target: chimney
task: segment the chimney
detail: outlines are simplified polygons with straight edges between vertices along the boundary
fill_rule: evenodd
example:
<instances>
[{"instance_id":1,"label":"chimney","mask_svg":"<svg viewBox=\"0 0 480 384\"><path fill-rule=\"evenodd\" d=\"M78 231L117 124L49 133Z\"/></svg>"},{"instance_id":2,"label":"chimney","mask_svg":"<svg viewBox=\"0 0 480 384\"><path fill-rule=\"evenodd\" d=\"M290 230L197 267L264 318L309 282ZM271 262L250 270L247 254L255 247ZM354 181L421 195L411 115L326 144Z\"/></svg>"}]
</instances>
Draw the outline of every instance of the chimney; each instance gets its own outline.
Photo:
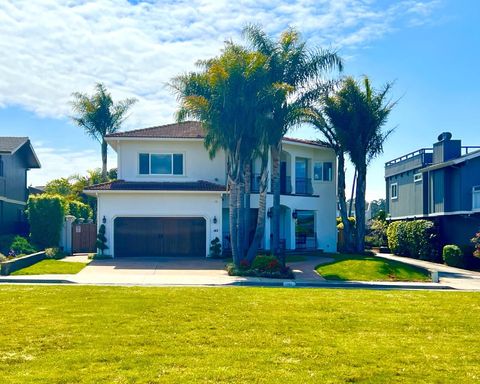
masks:
<instances>
[{"instance_id":1,"label":"chimney","mask_svg":"<svg viewBox=\"0 0 480 384\"><path fill-rule=\"evenodd\" d=\"M461 140L452 140L452 134L449 132L442 132L438 137L438 142L433 144L433 164L441 163L450 160L457 158L461 156Z\"/></svg>"}]
</instances>

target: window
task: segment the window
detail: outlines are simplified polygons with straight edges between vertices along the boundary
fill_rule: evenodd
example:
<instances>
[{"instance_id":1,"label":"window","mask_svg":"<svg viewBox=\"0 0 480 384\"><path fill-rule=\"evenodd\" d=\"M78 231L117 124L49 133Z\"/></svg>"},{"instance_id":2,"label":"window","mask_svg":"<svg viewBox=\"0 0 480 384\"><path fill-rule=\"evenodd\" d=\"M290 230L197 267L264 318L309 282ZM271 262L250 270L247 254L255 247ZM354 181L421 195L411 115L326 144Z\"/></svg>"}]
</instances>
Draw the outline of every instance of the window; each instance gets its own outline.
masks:
<instances>
[{"instance_id":1,"label":"window","mask_svg":"<svg viewBox=\"0 0 480 384\"><path fill-rule=\"evenodd\" d=\"M475 210L480 210L480 186L475 186L474 188L473 186L472 197L473 195L472 205L472 209Z\"/></svg>"},{"instance_id":2,"label":"window","mask_svg":"<svg viewBox=\"0 0 480 384\"><path fill-rule=\"evenodd\" d=\"M423 179L423 174L421 173L416 173L418 174L414 174L414 182L421 182Z\"/></svg>"},{"instance_id":3,"label":"window","mask_svg":"<svg viewBox=\"0 0 480 384\"><path fill-rule=\"evenodd\" d=\"M393 183L392 185L391 183L391 199L397 199L398 197L398 185L397 183Z\"/></svg>"},{"instance_id":4,"label":"window","mask_svg":"<svg viewBox=\"0 0 480 384\"><path fill-rule=\"evenodd\" d=\"M139 153L139 174L144 175L183 175L183 154L157 154Z\"/></svg>"},{"instance_id":5,"label":"window","mask_svg":"<svg viewBox=\"0 0 480 384\"><path fill-rule=\"evenodd\" d=\"M315 162L314 165L314 180L319 181L332 181L333 177L333 166L332 162Z\"/></svg>"},{"instance_id":6,"label":"window","mask_svg":"<svg viewBox=\"0 0 480 384\"><path fill-rule=\"evenodd\" d=\"M3 177L4 176L3 161L1 155L0 157L0 177Z\"/></svg>"}]
</instances>

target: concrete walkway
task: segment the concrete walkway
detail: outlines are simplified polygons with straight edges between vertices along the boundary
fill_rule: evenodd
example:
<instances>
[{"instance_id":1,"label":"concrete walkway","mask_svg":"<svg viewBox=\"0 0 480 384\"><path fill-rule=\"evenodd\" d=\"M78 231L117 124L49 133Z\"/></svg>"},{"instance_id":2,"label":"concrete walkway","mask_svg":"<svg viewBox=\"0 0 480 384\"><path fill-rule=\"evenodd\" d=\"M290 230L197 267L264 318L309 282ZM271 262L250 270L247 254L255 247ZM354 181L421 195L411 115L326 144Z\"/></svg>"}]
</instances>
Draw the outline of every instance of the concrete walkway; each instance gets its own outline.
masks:
<instances>
[{"instance_id":1,"label":"concrete walkway","mask_svg":"<svg viewBox=\"0 0 480 384\"><path fill-rule=\"evenodd\" d=\"M476 272L448 266L441 264L405 257L398 256L391 254L376 253L376 256L387 259L397 261L414 266L420 267L428 270L431 272L437 271L439 273L440 283L442 285L451 287L455 289L466 290L476 290L480 291L480 273Z\"/></svg>"},{"instance_id":2,"label":"concrete walkway","mask_svg":"<svg viewBox=\"0 0 480 384\"><path fill-rule=\"evenodd\" d=\"M156 286L244 286L289 287L350 288L375 289L449 289L446 284L422 283L388 282L326 281L314 271L315 266L331 261L331 258L320 256L310 256L305 261L289 263L294 271L296 280L289 280L249 277L239 277L229 276L225 269L226 261L201 258L133 258L101 260L94 260L77 275L67 275L7 276L0 278L0 283L20 283L29 284L33 283L56 284L115 285ZM75 261L81 260L75 257Z\"/></svg>"}]
</instances>

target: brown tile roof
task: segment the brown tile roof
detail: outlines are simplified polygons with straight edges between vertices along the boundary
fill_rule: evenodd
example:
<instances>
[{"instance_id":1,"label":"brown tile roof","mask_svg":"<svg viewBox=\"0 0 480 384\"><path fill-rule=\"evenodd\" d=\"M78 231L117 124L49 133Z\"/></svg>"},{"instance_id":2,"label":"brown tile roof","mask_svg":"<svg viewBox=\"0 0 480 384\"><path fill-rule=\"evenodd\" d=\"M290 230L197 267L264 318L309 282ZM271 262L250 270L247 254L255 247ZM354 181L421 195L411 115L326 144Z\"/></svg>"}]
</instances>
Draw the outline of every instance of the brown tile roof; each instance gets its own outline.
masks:
<instances>
[{"instance_id":1,"label":"brown tile roof","mask_svg":"<svg viewBox=\"0 0 480 384\"><path fill-rule=\"evenodd\" d=\"M185 122L175 123L171 124L140 129L128 131L107 135L106 137L121 137L144 138L196 138L201 139L205 137L205 133L200 122L194 121L187 121ZM313 145L322 147L326 147L326 145L316 141L285 137L283 141Z\"/></svg>"},{"instance_id":2,"label":"brown tile roof","mask_svg":"<svg viewBox=\"0 0 480 384\"><path fill-rule=\"evenodd\" d=\"M203 128L201 127L201 123L194 121L187 121L185 122L175 123L171 124L140 129L115 133L106 136L109 137L135 137L158 138L204 138L205 134Z\"/></svg>"},{"instance_id":3,"label":"brown tile roof","mask_svg":"<svg viewBox=\"0 0 480 384\"><path fill-rule=\"evenodd\" d=\"M84 191L217 191L222 192L226 191L226 186L202 180L194 182L129 182L122 180L116 180L114 181L88 186Z\"/></svg>"}]
</instances>

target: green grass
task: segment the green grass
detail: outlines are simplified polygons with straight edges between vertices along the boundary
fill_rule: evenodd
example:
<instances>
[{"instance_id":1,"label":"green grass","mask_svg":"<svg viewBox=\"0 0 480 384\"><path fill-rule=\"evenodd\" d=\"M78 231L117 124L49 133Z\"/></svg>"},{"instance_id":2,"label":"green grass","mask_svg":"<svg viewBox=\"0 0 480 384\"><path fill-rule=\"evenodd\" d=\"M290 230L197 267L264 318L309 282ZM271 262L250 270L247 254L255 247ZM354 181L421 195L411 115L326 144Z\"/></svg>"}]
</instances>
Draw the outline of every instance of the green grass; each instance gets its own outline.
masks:
<instances>
[{"instance_id":1,"label":"green grass","mask_svg":"<svg viewBox=\"0 0 480 384\"><path fill-rule=\"evenodd\" d=\"M480 297L478 293L455 292L338 290L255 288L163 288L64 286L0 286L0 325L0 366L2 384L17 383L335 383L478 383L480 376L478 357L480 352Z\"/></svg>"},{"instance_id":2,"label":"green grass","mask_svg":"<svg viewBox=\"0 0 480 384\"><path fill-rule=\"evenodd\" d=\"M327 257L335 258L333 262L326 264L319 265L316 269L319 274L327 280L344 280L367 281L432 281L428 271L396 261L384 259L378 257L367 255L335 254L328 254Z\"/></svg>"},{"instance_id":3,"label":"green grass","mask_svg":"<svg viewBox=\"0 0 480 384\"><path fill-rule=\"evenodd\" d=\"M10 274L13 275L30 275L53 274L75 274L81 271L87 264L79 262L69 262L56 260L46 259L48 260L43 260L31 266L16 271Z\"/></svg>"}]
</instances>

